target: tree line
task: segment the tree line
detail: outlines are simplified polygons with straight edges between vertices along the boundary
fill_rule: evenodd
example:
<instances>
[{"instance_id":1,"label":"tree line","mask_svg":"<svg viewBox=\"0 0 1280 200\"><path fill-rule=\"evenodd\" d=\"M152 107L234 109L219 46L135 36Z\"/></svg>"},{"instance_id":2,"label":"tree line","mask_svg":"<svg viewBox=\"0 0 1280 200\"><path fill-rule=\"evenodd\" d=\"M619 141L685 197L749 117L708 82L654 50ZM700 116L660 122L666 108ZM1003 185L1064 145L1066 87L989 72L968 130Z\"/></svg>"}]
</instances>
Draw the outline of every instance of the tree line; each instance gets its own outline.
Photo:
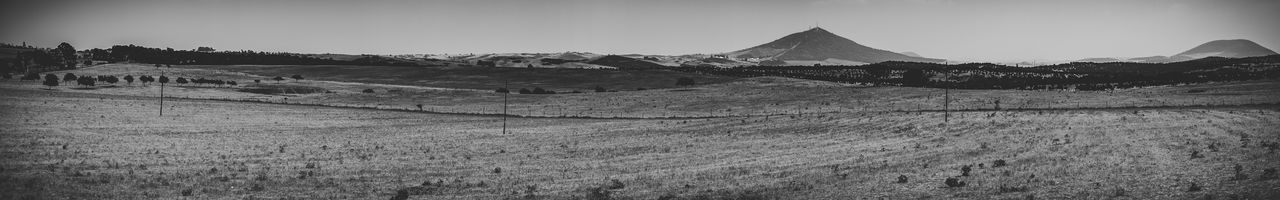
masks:
<instances>
[{"instance_id":1,"label":"tree line","mask_svg":"<svg viewBox=\"0 0 1280 200\"><path fill-rule=\"evenodd\" d=\"M131 85L135 80L145 85L154 82L158 82L162 84L167 84L172 80L166 76L153 77L155 76L142 75L137 77L130 75L126 75L121 78L113 75L106 75L92 76L82 75L78 76L72 73L66 73L60 78L55 74L47 74L43 76L44 82L41 84L51 87L60 86L62 83L74 81L77 85L86 86L96 86L98 82L104 82L110 84L115 84L122 80ZM183 77L179 77L172 81L178 84L204 84L218 86L225 86L223 85L235 86L239 84L235 81L227 81L221 80L200 78L196 79L191 79ZM42 79L40 75L35 72L22 76L21 80L37 80Z\"/></svg>"}]
</instances>

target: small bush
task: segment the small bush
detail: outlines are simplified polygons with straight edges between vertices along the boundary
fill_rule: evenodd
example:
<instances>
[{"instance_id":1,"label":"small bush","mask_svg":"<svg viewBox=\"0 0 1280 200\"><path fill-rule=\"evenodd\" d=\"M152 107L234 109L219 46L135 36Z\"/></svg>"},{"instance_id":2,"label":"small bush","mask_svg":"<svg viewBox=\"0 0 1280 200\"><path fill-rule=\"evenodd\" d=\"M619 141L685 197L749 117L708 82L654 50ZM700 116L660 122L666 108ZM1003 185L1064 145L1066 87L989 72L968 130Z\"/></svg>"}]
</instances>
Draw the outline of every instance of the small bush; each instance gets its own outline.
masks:
<instances>
[{"instance_id":1,"label":"small bush","mask_svg":"<svg viewBox=\"0 0 1280 200\"><path fill-rule=\"evenodd\" d=\"M606 189L614 190L618 189L622 189L626 186L623 183L616 179L612 179L610 184L607 187L606 185Z\"/></svg>"},{"instance_id":2,"label":"small bush","mask_svg":"<svg viewBox=\"0 0 1280 200\"><path fill-rule=\"evenodd\" d=\"M409 197L409 193L407 190L403 190L403 189L397 191L395 196L392 197L391 200L407 200Z\"/></svg>"},{"instance_id":3,"label":"small bush","mask_svg":"<svg viewBox=\"0 0 1280 200\"><path fill-rule=\"evenodd\" d=\"M260 184L254 184L248 189L251 191L264 191L265 189L265 187Z\"/></svg>"},{"instance_id":4,"label":"small bush","mask_svg":"<svg viewBox=\"0 0 1280 200\"><path fill-rule=\"evenodd\" d=\"M1193 192L1202 191L1202 188L1195 183L1190 183L1190 185L1187 191L1188 192Z\"/></svg>"},{"instance_id":5,"label":"small bush","mask_svg":"<svg viewBox=\"0 0 1280 200\"><path fill-rule=\"evenodd\" d=\"M971 167L970 165L966 165L961 168L962 174L962 176L970 176Z\"/></svg>"},{"instance_id":6,"label":"small bush","mask_svg":"<svg viewBox=\"0 0 1280 200\"><path fill-rule=\"evenodd\" d=\"M959 179L952 177L950 177L946 179L944 183L949 187L963 187L967 185L965 182L959 180Z\"/></svg>"},{"instance_id":7,"label":"small bush","mask_svg":"<svg viewBox=\"0 0 1280 200\"><path fill-rule=\"evenodd\" d=\"M585 198L585 199L590 200L607 200L614 199L611 197L611 193L610 191L603 188L598 187L588 188L588 193Z\"/></svg>"},{"instance_id":8,"label":"small bush","mask_svg":"<svg viewBox=\"0 0 1280 200\"><path fill-rule=\"evenodd\" d=\"M185 189L180 192L181 197L182 196L192 196L194 190L192 189Z\"/></svg>"},{"instance_id":9,"label":"small bush","mask_svg":"<svg viewBox=\"0 0 1280 200\"><path fill-rule=\"evenodd\" d=\"M1267 168L1269 169L1264 169L1262 174L1260 177L1260 179L1265 180L1269 180L1278 178L1277 177L1277 170L1274 168Z\"/></svg>"},{"instance_id":10,"label":"small bush","mask_svg":"<svg viewBox=\"0 0 1280 200\"><path fill-rule=\"evenodd\" d=\"M908 177L905 176L905 175L901 175L897 177L897 179L896 183L908 183Z\"/></svg>"},{"instance_id":11,"label":"small bush","mask_svg":"<svg viewBox=\"0 0 1280 200\"><path fill-rule=\"evenodd\" d=\"M376 92L372 89L366 89L362 90L362 93L374 93Z\"/></svg>"},{"instance_id":12,"label":"small bush","mask_svg":"<svg viewBox=\"0 0 1280 200\"><path fill-rule=\"evenodd\" d=\"M1002 159L998 160L995 160L993 163L992 167L1002 167L1007 165L1006 161Z\"/></svg>"}]
</instances>

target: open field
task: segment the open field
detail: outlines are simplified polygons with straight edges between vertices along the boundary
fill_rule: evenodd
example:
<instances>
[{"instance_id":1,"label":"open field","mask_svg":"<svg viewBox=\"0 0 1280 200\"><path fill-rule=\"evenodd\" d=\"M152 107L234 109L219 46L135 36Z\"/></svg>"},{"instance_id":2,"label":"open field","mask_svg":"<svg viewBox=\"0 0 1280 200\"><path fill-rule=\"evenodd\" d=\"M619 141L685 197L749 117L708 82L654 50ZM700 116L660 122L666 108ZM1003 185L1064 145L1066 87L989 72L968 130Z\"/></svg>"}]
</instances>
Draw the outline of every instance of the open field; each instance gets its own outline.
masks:
<instances>
[{"instance_id":1,"label":"open field","mask_svg":"<svg viewBox=\"0 0 1280 200\"><path fill-rule=\"evenodd\" d=\"M863 87L815 81L765 77L677 88L619 92L545 95L511 95L512 113L544 118L511 117L507 123L510 133L503 135L501 116L450 113L500 113L502 96L488 91L413 85L386 85L335 80L265 81L261 84L323 87L335 93L271 95L236 92L245 87L188 86L166 87L166 99L164 117L155 111L158 86L135 84L79 89L63 85L50 90L36 82L0 81L0 193L0 199L387 199L404 190L413 199L569 199L608 196L619 199L880 199L1024 199L1029 196L1046 199L1201 199L1274 199L1280 196L1280 180L1263 174L1280 167L1280 107L1272 104L1278 97L1276 80L1146 88L1108 92L977 90L950 91L956 108L970 110L952 114L949 123L942 123L940 90L896 87ZM164 73L251 83L259 74L176 67ZM138 74L159 75L147 66L106 65L70 71L90 75ZM656 118L667 117L706 117L694 119L607 119L563 118L559 116ZM946 187L944 179L954 177L968 184L963 187ZM360 109L278 103L378 107L382 109ZM1159 107L1161 106L1213 104L1209 107ZM1002 99L1001 111L986 99ZM424 112L409 112L416 104L425 104ZM256 99L252 103L209 99ZM970 166L970 176L962 176L963 166ZM358 91L377 88L373 95Z\"/></svg>"},{"instance_id":2,"label":"open field","mask_svg":"<svg viewBox=\"0 0 1280 200\"><path fill-rule=\"evenodd\" d=\"M215 67L160 69L144 65L112 64L55 73L72 73L84 75L158 75L162 73L176 77L219 79L241 81L242 86L234 87L185 84L169 84L166 97L233 100L407 110L419 110L428 112L501 114L503 102L508 101L508 114L520 116L622 118L675 118L733 116L758 116L812 113L836 113L939 111L944 109L945 92L941 89L898 87L867 87L818 81L771 77L759 77L673 88L601 93L592 92L548 95L538 94L512 94L504 100L504 96L490 90L318 80L298 80L270 81L268 77L239 72L207 69ZM1245 105L1280 103L1280 80L1256 81L1156 87L1109 91L950 90L950 110L1031 110L1054 109ZM78 92L143 96L159 96L158 84L145 85L117 83L115 87L86 90L70 89L78 86L58 86L59 90ZM305 87L322 88L333 93L268 95L238 92L242 89L257 87ZM33 80L0 85L0 87L46 88ZM416 79L402 78L388 81L406 83ZM445 79L445 81L465 81L465 79ZM375 93L362 93L369 88ZM257 85L252 80L264 80Z\"/></svg>"}]
</instances>

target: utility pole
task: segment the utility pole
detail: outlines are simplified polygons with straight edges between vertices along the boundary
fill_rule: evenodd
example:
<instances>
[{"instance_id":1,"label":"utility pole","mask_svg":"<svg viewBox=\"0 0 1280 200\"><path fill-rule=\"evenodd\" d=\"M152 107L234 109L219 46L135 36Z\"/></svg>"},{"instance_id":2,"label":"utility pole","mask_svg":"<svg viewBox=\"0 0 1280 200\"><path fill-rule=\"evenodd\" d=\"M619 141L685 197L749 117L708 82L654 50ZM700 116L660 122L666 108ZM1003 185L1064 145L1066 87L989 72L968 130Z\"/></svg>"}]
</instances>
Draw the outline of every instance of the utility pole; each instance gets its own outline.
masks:
<instances>
[{"instance_id":1,"label":"utility pole","mask_svg":"<svg viewBox=\"0 0 1280 200\"><path fill-rule=\"evenodd\" d=\"M507 117L508 97L510 93L507 82L504 81L504 87L503 85L504 90L508 90L504 92L503 111L503 119L502 134L507 134Z\"/></svg>"},{"instance_id":2,"label":"utility pole","mask_svg":"<svg viewBox=\"0 0 1280 200\"><path fill-rule=\"evenodd\" d=\"M944 85L944 124L949 122L949 87L948 85ZM949 80L950 71L949 70L945 72L944 77L944 84Z\"/></svg>"}]
</instances>

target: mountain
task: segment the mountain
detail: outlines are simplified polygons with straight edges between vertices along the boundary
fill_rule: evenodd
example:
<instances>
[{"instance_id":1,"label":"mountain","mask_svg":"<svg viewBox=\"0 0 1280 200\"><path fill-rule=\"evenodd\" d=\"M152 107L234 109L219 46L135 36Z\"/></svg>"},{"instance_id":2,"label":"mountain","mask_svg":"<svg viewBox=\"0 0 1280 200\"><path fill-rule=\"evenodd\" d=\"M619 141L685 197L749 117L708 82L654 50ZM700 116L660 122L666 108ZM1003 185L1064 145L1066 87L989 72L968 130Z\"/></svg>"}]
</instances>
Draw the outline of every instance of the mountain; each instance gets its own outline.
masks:
<instances>
[{"instance_id":1,"label":"mountain","mask_svg":"<svg viewBox=\"0 0 1280 200\"><path fill-rule=\"evenodd\" d=\"M1154 56L1122 59L1112 58L1094 58L1079 60L1079 62L1093 62L1097 63L1106 62L1126 62L1149 63L1166 63L1186 61L1210 57L1240 58L1276 55L1277 53L1249 40L1241 39L1233 40L1217 40L1202 44L1191 49L1175 55L1167 57L1163 56Z\"/></svg>"},{"instance_id":2,"label":"mountain","mask_svg":"<svg viewBox=\"0 0 1280 200\"><path fill-rule=\"evenodd\" d=\"M1201 58L1213 56L1220 57L1237 58L1273 55L1277 53L1258 44L1248 40L1240 39L1234 40L1219 40L1213 41L1203 44L1174 56L1184 56L1192 58Z\"/></svg>"},{"instance_id":3,"label":"mountain","mask_svg":"<svg viewBox=\"0 0 1280 200\"><path fill-rule=\"evenodd\" d=\"M914 57L897 53L864 46L851 40L832 33L820 28L813 28L802 32L794 33L768 43L745 49L724 54L730 57L741 59L754 58L762 60L791 61L818 61L835 60L852 62L871 63L890 61L935 62L942 62L946 60L928 58Z\"/></svg>"},{"instance_id":4,"label":"mountain","mask_svg":"<svg viewBox=\"0 0 1280 200\"><path fill-rule=\"evenodd\" d=\"M905 52L901 52L899 53L907 56L916 57L924 57L920 55L919 54L914 52L907 51Z\"/></svg>"}]
</instances>

